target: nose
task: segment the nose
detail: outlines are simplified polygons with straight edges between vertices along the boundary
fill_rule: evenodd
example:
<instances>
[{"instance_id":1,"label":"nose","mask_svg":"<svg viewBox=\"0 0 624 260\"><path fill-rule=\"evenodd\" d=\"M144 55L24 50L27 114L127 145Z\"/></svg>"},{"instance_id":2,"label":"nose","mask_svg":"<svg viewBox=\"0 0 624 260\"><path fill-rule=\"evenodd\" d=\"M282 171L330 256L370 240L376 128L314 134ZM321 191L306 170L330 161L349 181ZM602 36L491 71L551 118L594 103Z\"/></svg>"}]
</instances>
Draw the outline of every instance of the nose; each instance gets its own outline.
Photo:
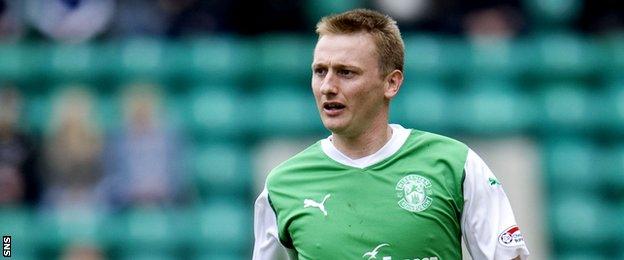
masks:
<instances>
[{"instance_id":1,"label":"nose","mask_svg":"<svg viewBox=\"0 0 624 260\"><path fill-rule=\"evenodd\" d=\"M329 71L328 71L321 84L320 90L322 95L332 95L337 93L338 88L336 80L333 72Z\"/></svg>"}]
</instances>

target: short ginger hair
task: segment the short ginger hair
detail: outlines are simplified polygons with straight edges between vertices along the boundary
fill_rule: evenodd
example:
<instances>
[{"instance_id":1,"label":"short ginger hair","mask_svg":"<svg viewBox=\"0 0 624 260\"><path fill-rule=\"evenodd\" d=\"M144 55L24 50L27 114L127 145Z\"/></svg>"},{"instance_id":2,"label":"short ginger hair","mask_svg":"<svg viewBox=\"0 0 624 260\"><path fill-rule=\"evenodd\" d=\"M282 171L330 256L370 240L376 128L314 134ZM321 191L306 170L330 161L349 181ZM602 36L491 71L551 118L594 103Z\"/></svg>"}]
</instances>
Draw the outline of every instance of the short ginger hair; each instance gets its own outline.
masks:
<instances>
[{"instance_id":1,"label":"short ginger hair","mask_svg":"<svg viewBox=\"0 0 624 260\"><path fill-rule=\"evenodd\" d=\"M389 16L372 10L364 9L355 9L342 13L324 17L317 23L316 32L319 36L319 38L325 35L340 34L351 34L363 32L368 33L371 35L375 43L378 56L380 69L385 76L394 70L399 70L403 73L404 61L404 44L396 21Z\"/></svg>"}]
</instances>

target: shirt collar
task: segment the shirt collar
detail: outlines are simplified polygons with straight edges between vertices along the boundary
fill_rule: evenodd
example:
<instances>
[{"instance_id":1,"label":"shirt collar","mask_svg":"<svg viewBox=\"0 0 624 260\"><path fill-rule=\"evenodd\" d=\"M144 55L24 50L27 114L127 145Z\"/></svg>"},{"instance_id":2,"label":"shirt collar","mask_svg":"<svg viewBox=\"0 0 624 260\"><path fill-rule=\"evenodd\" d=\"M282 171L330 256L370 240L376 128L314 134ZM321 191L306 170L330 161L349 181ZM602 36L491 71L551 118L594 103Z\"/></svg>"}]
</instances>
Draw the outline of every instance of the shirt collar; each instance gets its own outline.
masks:
<instances>
[{"instance_id":1,"label":"shirt collar","mask_svg":"<svg viewBox=\"0 0 624 260\"><path fill-rule=\"evenodd\" d=\"M341 164L357 168L364 168L372 165L392 156L394 154L400 149L407 139L411 131L410 129L406 129L400 125L396 124L390 124L392 131L392 136L385 145L373 154L357 159L351 159L336 148L330 140L331 136L321 140L321 146L324 153L333 160Z\"/></svg>"}]
</instances>

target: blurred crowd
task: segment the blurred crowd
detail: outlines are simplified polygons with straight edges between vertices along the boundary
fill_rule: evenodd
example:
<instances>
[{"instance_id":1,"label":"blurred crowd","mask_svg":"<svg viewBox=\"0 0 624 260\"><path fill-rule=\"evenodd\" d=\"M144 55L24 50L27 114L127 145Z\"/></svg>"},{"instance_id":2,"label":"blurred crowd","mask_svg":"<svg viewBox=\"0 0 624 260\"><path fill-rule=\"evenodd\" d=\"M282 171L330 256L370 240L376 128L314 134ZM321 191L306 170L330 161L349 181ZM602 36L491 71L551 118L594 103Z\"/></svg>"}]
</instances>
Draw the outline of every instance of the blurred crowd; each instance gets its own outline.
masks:
<instances>
[{"instance_id":1,"label":"blurred crowd","mask_svg":"<svg viewBox=\"0 0 624 260\"><path fill-rule=\"evenodd\" d=\"M356 0L342 1L306 0L241 0L235 1L195 0L0 0L0 42L17 42L25 40L54 41L73 43L90 40L124 38L129 36L178 37L205 33L252 35L270 32L311 33L318 17L332 11L356 7L376 8L396 18L404 32L434 32L438 34L469 35L491 35L511 37L540 30L554 31L565 30L598 34L623 31L624 25L624 3L614 0L570 0L566 1L544 0L479 0L469 1L447 0ZM113 130L103 133L94 116L94 98L84 86L69 86L56 93L50 108L51 115L41 136L33 137L20 130L24 99L17 86L0 86L0 175L1 205L28 205L48 209L68 207L97 207L113 211L138 205L168 206L181 199L180 192L184 187L179 179L180 165L178 158L184 146L179 134L162 119L162 86L139 83L124 88L118 107L122 108L123 122Z\"/></svg>"},{"instance_id":2,"label":"blurred crowd","mask_svg":"<svg viewBox=\"0 0 624 260\"><path fill-rule=\"evenodd\" d=\"M438 34L467 35L489 35L511 37L540 30L552 31L563 30L600 34L624 31L624 3L614 0L572 0L566 1L544 0L479 0L469 1L447 0L356 0L342 1L306 0L239 0L235 1L195 0L0 0L0 42L17 42L27 40L75 43L90 40L124 38L131 36L141 36L173 38L206 33L252 35L270 32L283 32L309 34L319 17L329 12L356 7L376 8L396 18L404 32L434 32ZM121 125L111 131L98 125L95 114L94 96L83 86L68 86L55 93L50 107L50 116L42 136L30 136L20 128L24 100L18 87L9 85L0 87L0 189L4 193L0 198L0 205L27 205L44 209L55 209L69 207L91 207L113 211L139 205L167 206L182 200L181 191L186 188L180 179L181 165L179 158L185 148L179 133L162 120L162 87L152 84L138 83L124 88L118 102L123 118Z\"/></svg>"},{"instance_id":3,"label":"blurred crowd","mask_svg":"<svg viewBox=\"0 0 624 260\"><path fill-rule=\"evenodd\" d=\"M311 33L319 17L329 13L357 7L365 7L378 9L389 14L397 19L403 31L413 30L457 35L486 34L509 36L542 30L574 30L586 33L599 34L620 31L624 28L624 2L615 0L569 0L565 1L549 0L474 0L470 1L448 0L349 0L341 1L285 0L122 0L0 0L0 41L17 41L24 38L49 38L64 42L81 42L89 39L125 37L129 36L178 37L196 34L224 33L229 34L252 35L270 32Z\"/></svg>"},{"instance_id":4,"label":"blurred crowd","mask_svg":"<svg viewBox=\"0 0 624 260\"><path fill-rule=\"evenodd\" d=\"M50 116L42 136L33 135L21 130L23 98L18 89L11 86L0 87L0 191L0 207L23 206L35 207L45 211L72 209L114 212L131 207L167 207L180 200L180 171L179 158L181 147L175 132L160 119L162 106L158 86L138 82L124 89L119 101L122 115L122 125L109 133L103 133L103 128L97 125L94 98L83 86L66 86L52 100Z\"/></svg>"}]
</instances>

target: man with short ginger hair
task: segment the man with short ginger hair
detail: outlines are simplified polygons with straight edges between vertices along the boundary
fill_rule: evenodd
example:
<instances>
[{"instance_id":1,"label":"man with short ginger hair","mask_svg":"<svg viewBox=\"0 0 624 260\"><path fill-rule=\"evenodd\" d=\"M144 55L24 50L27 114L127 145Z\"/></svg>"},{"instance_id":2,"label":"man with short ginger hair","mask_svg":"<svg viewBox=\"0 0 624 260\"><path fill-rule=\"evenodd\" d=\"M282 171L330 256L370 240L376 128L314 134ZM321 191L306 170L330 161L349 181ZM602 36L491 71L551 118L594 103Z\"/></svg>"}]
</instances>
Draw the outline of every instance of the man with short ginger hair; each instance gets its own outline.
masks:
<instances>
[{"instance_id":1,"label":"man with short ginger hair","mask_svg":"<svg viewBox=\"0 0 624 260\"><path fill-rule=\"evenodd\" d=\"M515 219L509 202L499 182L480 157L464 144L450 138L388 123L389 103L396 96L403 82L403 65L404 47L396 22L387 16L371 10L358 9L322 19L317 26L318 39L312 65L312 89L322 122L332 134L279 165L268 175L264 189L256 201L254 226L255 242L253 260L292 259L462 259L461 240L463 236L473 259L525 259L529 253Z\"/></svg>"}]
</instances>

